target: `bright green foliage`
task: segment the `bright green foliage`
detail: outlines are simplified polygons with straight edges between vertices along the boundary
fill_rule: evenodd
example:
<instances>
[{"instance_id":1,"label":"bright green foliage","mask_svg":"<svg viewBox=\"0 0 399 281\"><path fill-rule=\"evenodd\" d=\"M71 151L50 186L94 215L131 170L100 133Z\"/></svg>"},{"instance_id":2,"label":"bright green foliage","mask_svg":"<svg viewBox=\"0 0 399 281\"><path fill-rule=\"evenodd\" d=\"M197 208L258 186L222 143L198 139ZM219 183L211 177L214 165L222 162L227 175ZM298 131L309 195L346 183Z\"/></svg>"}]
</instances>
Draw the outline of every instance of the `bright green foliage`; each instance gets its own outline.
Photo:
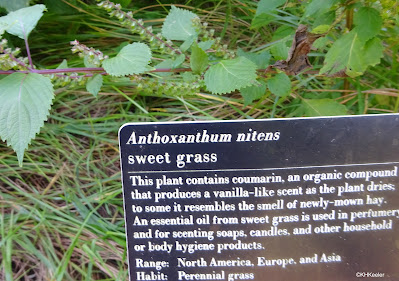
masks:
<instances>
[{"instance_id":1,"label":"bright green foliage","mask_svg":"<svg viewBox=\"0 0 399 281\"><path fill-rule=\"evenodd\" d=\"M325 13L327 11L335 4L339 2L339 0L314 0L310 2L306 8L304 17L314 16L313 15Z\"/></svg>"},{"instance_id":2,"label":"bright green foliage","mask_svg":"<svg viewBox=\"0 0 399 281\"><path fill-rule=\"evenodd\" d=\"M265 82L261 81L258 81L260 82L256 85L252 85L241 89L240 92L244 99L244 106L246 106L250 104L255 100L259 99L260 98L265 94L267 87Z\"/></svg>"},{"instance_id":3,"label":"bright green foliage","mask_svg":"<svg viewBox=\"0 0 399 281\"><path fill-rule=\"evenodd\" d=\"M101 74L96 74L88 79L86 86L87 91L94 95L96 98L103 84L103 78Z\"/></svg>"},{"instance_id":4,"label":"bright green foliage","mask_svg":"<svg viewBox=\"0 0 399 281\"><path fill-rule=\"evenodd\" d=\"M5 8L8 12L15 11L19 9L24 8L29 6L29 0L0 0L0 7L1 7Z\"/></svg>"},{"instance_id":5,"label":"bright green foliage","mask_svg":"<svg viewBox=\"0 0 399 281\"><path fill-rule=\"evenodd\" d=\"M288 96L291 92L291 81L289 77L284 73L283 72L277 74L273 77L267 80L267 84L270 91L277 96L284 97L284 96Z\"/></svg>"},{"instance_id":6,"label":"bright green foliage","mask_svg":"<svg viewBox=\"0 0 399 281\"><path fill-rule=\"evenodd\" d=\"M348 114L346 107L343 105L334 100L330 99L304 99L302 102L301 106L305 116L311 117L318 116L329 116L344 115Z\"/></svg>"},{"instance_id":7,"label":"bright green foliage","mask_svg":"<svg viewBox=\"0 0 399 281\"><path fill-rule=\"evenodd\" d=\"M7 15L0 18L0 23L4 23L9 25L6 31L11 34L15 35L22 39L29 36L30 32L34 29L46 8L43 4L40 4L29 7L20 9L16 11L11 12Z\"/></svg>"},{"instance_id":8,"label":"bright green foliage","mask_svg":"<svg viewBox=\"0 0 399 281\"><path fill-rule=\"evenodd\" d=\"M344 35L334 43L328 52L325 59L325 64L320 71L321 74L327 73L331 75L340 71L344 70L347 75L354 77L361 75L366 70L368 66L378 64L382 56L383 48L381 41L377 38L372 39L364 44L359 38L359 36L355 29Z\"/></svg>"},{"instance_id":9,"label":"bright green foliage","mask_svg":"<svg viewBox=\"0 0 399 281\"><path fill-rule=\"evenodd\" d=\"M28 74L18 73L14 73L0 80L0 136L2 140L7 142L17 153L19 164L22 165L23 157L24 152L30 142L40 130L48 116L54 95L52 85L50 79L41 75L33 73Z\"/></svg>"},{"instance_id":10,"label":"bright green foliage","mask_svg":"<svg viewBox=\"0 0 399 281\"><path fill-rule=\"evenodd\" d=\"M268 13L275 10L278 7L286 3L286 0L260 0L257 7L256 14L257 15L259 15L263 13Z\"/></svg>"},{"instance_id":11,"label":"bright green foliage","mask_svg":"<svg viewBox=\"0 0 399 281\"><path fill-rule=\"evenodd\" d=\"M205 52L205 51L200 48L197 44L194 44L191 49L192 51L191 55L190 66L192 70L195 74L200 74L204 71L205 71L208 66L209 61L208 56Z\"/></svg>"},{"instance_id":12,"label":"bright green foliage","mask_svg":"<svg viewBox=\"0 0 399 281\"><path fill-rule=\"evenodd\" d=\"M346 74L352 77L356 77L357 76L362 75L368 66L373 66L379 63L381 58L383 57L383 46L381 40L377 38L371 39L365 44L360 43L360 40L356 41L356 50L350 58L346 72Z\"/></svg>"},{"instance_id":13,"label":"bright green foliage","mask_svg":"<svg viewBox=\"0 0 399 281\"><path fill-rule=\"evenodd\" d=\"M354 56L357 51L359 44L357 33L352 31L352 32L345 34L334 43L326 55L325 60L325 64L320 71L321 75L322 74L326 73L331 75L345 69L351 57Z\"/></svg>"},{"instance_id":14,"label":"bright green foliage","mask_svg":"<svg viewBox=\"0 0 399 281\"><path fill-rule=\"evenodd\" d=\"M198 16L190 11L182 9L172 6L171 10L165 20L162 27L162 35L166 38L170 40L179 40L184 41L188 39L189 37L197 34L196 30L191 21Z\"/></svg>"},{"instance_id":15,"label":"bright green foliage","mask_svg":"<svg viewBox=\"0 0 399 281\"><path fill-rule=\"evenodd\" d=\"M382 19L380 13L375 9L368 7L361 7L354 15L354 19L355 29L358 35L360 40L364 42L372 38L377 35L380 31L382 26Z\"/></svg>"},{"instance_id":16,"label":"bright green foliage","mask_svg":"<svg viewBox=\"0 0 399 281\"><path fill-rule=\"evenodd\" d=\"M104 60L103 66L107 73L113 76L122 76L143 73L150 70L149 64L152 56L150 48L146 44L142 43L134 43L128 45L121 49L121 50L116 57Z\"/></svg>"},{"instance_id":17,"label":"bright green foliage","mask_svg":"<svg viewBox=\"0 0 399 281\"><path fill-rule=\"evenodd\" d=\"M256 79L256 64L246 58L242 57L240 57L230 60L223 60L215 65L211 66L205 74L205 83L208 90L215 94L222 94L229 93L236 90L246 87L252 84Z\"/></svg>"},{"instance_id":18,"label":"bright green foliage","mask_svg":"<svg viewBox=\"0 0 399 281\"><path fill-rule=\"evenodd\" d=\"M271 56L269 51L262 51L261 53L257 53L245 52L241 49L238 49L237 54L239 56L245 57L246 58L257 64L259 70L260 69L265 69L269 64Z\"/></svg>"}]
</instances>

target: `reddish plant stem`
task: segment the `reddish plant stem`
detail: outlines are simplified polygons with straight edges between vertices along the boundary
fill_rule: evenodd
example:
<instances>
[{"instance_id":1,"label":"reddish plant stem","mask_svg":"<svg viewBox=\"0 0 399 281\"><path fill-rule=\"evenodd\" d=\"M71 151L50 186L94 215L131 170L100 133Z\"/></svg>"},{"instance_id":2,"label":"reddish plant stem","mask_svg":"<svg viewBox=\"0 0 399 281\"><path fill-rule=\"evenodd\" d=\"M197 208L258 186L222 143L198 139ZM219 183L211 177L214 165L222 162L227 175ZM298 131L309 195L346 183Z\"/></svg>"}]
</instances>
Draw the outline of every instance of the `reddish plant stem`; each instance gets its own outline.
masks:
<instances>
[{"instance_id":1,"label":"reddish plant stem","mask_svg":"<svg viewBox=\"0 0 399 281\"><path fill-rule=\"evenodd\" d=\"M34 67L33 62L31 56L30 49L27 36L26 37L26 33L23 25L21 21L21 26L24 36L24 38L27 54L30 66L30 69L33 69Z\"/></svg>"},{"instance_id":2,"label":"reddish plant stem","mask_svg":"<svg viewBox=\"0 0 399 281\"><path fill-rule=\"evenodd\" d=\"M77 68L55 69L50 69L38 70L34 69L29 71L18 71L14 70L2 71L0 69L0 74L7 75L15 73L29 73L46 74L50 74L71 73L75 72L80 73L84 73L103 72L100 74L107 74L104 69L104 68L99 67L97 68ZM149 72L187 72L192 70L189 68L177 68L173 69L167 68L159 68L161 69L156 69Z\"/></svg>"}]
</instances>

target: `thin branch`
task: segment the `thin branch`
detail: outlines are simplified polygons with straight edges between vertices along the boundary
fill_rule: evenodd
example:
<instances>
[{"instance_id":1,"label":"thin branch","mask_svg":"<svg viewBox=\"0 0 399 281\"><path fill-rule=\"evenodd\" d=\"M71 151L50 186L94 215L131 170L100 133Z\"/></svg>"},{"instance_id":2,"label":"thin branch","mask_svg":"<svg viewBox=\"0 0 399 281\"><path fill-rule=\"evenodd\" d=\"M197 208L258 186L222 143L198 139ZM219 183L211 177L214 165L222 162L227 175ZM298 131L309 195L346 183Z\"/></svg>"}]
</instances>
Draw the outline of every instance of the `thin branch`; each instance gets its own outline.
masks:
<instances>
[{"instance_id":1,"label":"thin branch","mask_svg":"<svg viewBox=\"0 0 399 281\"><path fill-rule=\"evenodd\" d=\"M0 75L7 75L18 72L19 73L28 73L47 74L51 74L70 73L74 73L72 72L81 73L85 73L102 72L101 74L107 75L107 74L104 69L105 68L100 67L96 68L87 68L84 67L80 68L76 68L54 69L50 69L38 70L34 69L29 71L22 71L12 70L4 71L0 70ZM173 69L169 68L159 68L161 69L156 69L149 72L184 72L193 71L189 68L177 68Z\"/></svg>"}]
</instances>

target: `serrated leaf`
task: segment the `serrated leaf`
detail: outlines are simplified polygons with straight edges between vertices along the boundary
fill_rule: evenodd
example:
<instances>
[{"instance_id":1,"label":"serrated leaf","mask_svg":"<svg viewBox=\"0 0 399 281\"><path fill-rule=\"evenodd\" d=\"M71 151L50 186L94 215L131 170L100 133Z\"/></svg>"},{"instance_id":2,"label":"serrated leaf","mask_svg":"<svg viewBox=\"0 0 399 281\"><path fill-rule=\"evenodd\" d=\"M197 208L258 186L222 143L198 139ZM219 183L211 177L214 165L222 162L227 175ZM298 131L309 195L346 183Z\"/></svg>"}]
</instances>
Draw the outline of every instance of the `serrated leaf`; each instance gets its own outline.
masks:
<instances>
[{"instance_id":1,"label":"serrated leaf","mask_svg":"<svg viewBox=\"0 0 399 281\"><path fill-rule=\"evenodd\" d=\"M192 70L195 74L200 74L204 71L205 71L208 66L209 61L208 56L197 44L193 44L192 48L191 49L192 53L191 54L190 66Z\"/></svg>"},{"instance_id":2,"label":"serrated leaf","mask_svg":"<svg viewBox=\"0 0 399 281\"><path fill-rule=\"evenodd\" d=\"M307 17L312 16L316 14L321 14L327 11L335 4L339 2L339 0L312 0L307 6L305 12L304 17Z\"/></svg>"},{"instance_id":3,"label":"serrated leaf","mask_svg":"<svg viewBox=\"0 0 399 281\"><path fill-rule=\"evenodd\" d=\"M240 56L244 57L248 59L257 64L257 66L259 69L263 69L267 67L269 64L269 63L271 56L270 52L267 50L260 53L256 53L246 52L241 49L238 49L237 51L237 55Z\"/></svg>"},{"instance_id":4,"label":"serrated leaf","mask_svg":"<svg viewBox=\"0 0 399 281\"><path fill-rule=\"evenodd\" d=\"M259 15L263 13L267 13L271 11L273 11L278 7L284 4L285 4L286 0L260 0L258 3L256 13L256 15Z\"/></svg>"},{"instance_id":5,"label":"serrated leaf","mask_svg":"<svg viewBox=\"0 0 399 281\"><path fill-rule=\"evenodd\" d=\"M29 0L0 0L0 7L1 7L5 8L8 12L15 11L19 9L24 8L29 6Z\"/></svg>"},{"instance_id":6,"label":"serrated leaf","mask_svg":"<svg viewBox=\"0 0 399 281\"><path fill-rule=\"evenodd\" d=\"M205 74L205 83L208 90L215 94L220 94L229 93L236 90L246 87L252 84L255 80L257 75L256 72L257 67L254 63L247 59L243 57L239 57L234 59L228 60L223 60L215 65L211 66Z\"/></svg>"},{"instance_id":7,"label":"serrated leaf","mask_svg":"<svg viewBox=\"0 0 399 281\"><path fill-rule=\"evenodd\" d=\"M267 80L267 85L270 91L277 96L283 97L289 95L291 91L291 81L289 77L284 73L282 72L283 73L279 73Z\"/></svg>"},{"instance_id":8,"label":"serrated leaf","mask_svg":"<svg viewBox=\"0 0 399 281\"><path fill-rule=\"evenodd\" d=\"M146 44L142 43L134 43L126 46L118 53L116 57L104 60L103 66L107 73L113 76L122 76L143 73L150 70L149 64L152 56L150 48Z\"/></svg>"},{"instance_id":9,"label":"serrated leaf","mask_svg":"<svg viewBox=\"0 0 399 281\"><path fill-rule=\"evenodd\" d=\"M46 8L43 4L40 4L29 7L20 9L16 11L11 12L7 15L0 18L0 23L2 22L10 26L5 30L9 33L19 37L19 38L24 39L25 35L27 38L31 32L36 26Z\"/></svg>"},{"instance_id":10,"label":"serrated leaf","mask_svg":"<svg viewBox=\"0 0 399 281\"><path fill-rule=\"evenodd\" d=\"M181 54L173 61L172 66L173 70L175 68L178 68L185 60L185 55L183 54Z\"/></svg>"},{"instance_id":11,"label":"serrated leaf","mask_svg":"<svg viewBox=\"0 0 399 281\"><path fill-rule=\"evenodd\" d=\"M354 19L355 29L358 34L360 40L364 42L372 38L378 34L381 29L382 23L382 19L380 13L376 9L369 7L361 7L354 15Z\"/></svg>"},{"instance_id":12,"label":"serrated leaf","mask_svg":"<svg viewBox=\"0 0 399 281\"><path fill-rule=\"evenodd\" d=\"M28 74L18 73L14 73L0 80L0 138L5 141L16 151L18 159L20 165L22 165L23 157L24 152L30 142L40 130L48 116L54 95L53 86L50 79L39 74L32 73Z\"/></svg>"},{"instance_id":13,"label":"serrated leaf","mask_svg":"<svg viewBox=\"0 0 399 281\"><path fill-rule=\"evenodd\" d=\"M202 50L206 51L211 48L215 41L216 40L209 40L207 41L199 42L198 45Z\"/></svg>"},{"instance_id":14,"label":"serrated leaf","mask_svg":"<svg viewBox=\"0 0 399 281\"><path fill-rule=\"evenodd\" d=\"M246 106L252 103L253 101L258 99L265 95L266 89L266 83L262 82L264 81L258 81L260 82L256 85L253 85L240 89L241 95L243 96L244 100L244 106Z\"/></svg>"},{"instance_id":15,"label":"serrated leaf","mask_svg":"<svg viewBox=\"0 0 399 281\"><path fill-rule=\"evenodd\" d=\"M303 101L302 99L302 104L304 112L304 115L309 117L320 116L329 116L344 115L348 114L346 107L343 105L334 100L330 99L304 99Z\"/></svg>"},{"instance_id":16,"label":"serrated leaf","mask_svg":"<svg viewBox=\"0 0 399 281\"><path fill-rule=\"evenodd\" d=\"M88 79L86 86L87 91L91 93L96 98L103 84L103 78L101 74L96 74Z\"/></svg>"},{"instance_id":17,"label":"serrated leaf","mask_svg":"<svg viewBox=\"0 0 399 281\"><path fill-rule=\"evenodd\" d=\"M170 40L179 40L184 41L188 39L189 37L197 34L195 27L193 25L192 21L194 18L198 18L198 16L190 11L179 8L172 6L171 10L165 20L162 27L162 35L166 38Z\"/></svg>"}]
</instances>

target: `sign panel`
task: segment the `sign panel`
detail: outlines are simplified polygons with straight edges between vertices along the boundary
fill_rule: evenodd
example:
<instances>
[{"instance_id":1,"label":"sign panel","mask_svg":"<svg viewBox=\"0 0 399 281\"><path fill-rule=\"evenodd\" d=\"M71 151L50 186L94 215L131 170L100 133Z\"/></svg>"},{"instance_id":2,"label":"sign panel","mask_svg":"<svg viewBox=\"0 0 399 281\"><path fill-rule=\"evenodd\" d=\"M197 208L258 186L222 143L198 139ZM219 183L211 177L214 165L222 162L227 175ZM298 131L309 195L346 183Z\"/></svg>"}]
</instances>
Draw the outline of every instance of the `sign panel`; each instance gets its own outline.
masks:
<instances>
[{"instance_id":1,"label":"sign panel","mask_svg":"<svg viewBox=\"0 0 399 281\"><path fill-rule=\"evenodd\" d=\"M369 277L384 280L399 280L399 190L399 115L369 115L363 116L242 121L153 123L133 123L122 126L119 133L130 279L135 281L150 280L254 280L258 281L271 280L356 280Z\"/></svg>"}]
</instances>

